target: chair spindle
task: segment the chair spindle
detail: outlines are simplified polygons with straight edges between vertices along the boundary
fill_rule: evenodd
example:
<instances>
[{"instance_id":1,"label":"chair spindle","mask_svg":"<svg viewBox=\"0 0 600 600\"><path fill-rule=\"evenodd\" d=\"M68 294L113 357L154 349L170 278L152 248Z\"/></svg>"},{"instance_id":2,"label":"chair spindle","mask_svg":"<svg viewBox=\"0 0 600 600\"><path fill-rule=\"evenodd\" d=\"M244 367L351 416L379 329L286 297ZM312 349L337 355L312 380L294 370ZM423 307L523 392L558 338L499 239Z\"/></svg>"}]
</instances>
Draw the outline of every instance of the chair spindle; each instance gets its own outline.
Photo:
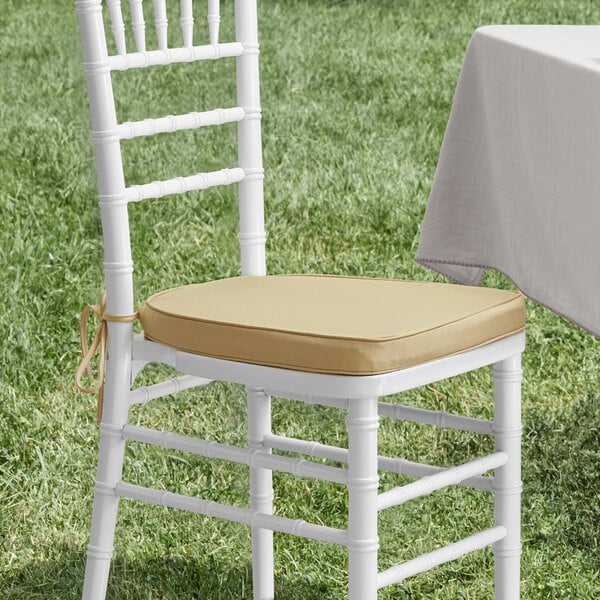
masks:
<instances>
[{"instance_id":1,"label":"chair spindle","mask_svg":"<svg viewBox=\"0 0 600 600\"><path fill-rule=\"evenodd\" d=\"M119 55L126 55L125 26L123 20L121 8L121 0L107 0L110 16L112 32L116 43L117 51Z\"/></svg>"},{"instance_id":2,"label":"chair spindle","mask_svg":"<svg viewBox=\"0 0 600 600\"><path fill-rule=\"evenodd\" d=\"M194 20L193 15L192 0L181 0L181 25L184 47L193 47L193 28Z\"/></svg>"},{"instance_id":3,"label":"chair spindle","mask_svg":"<svg viewBox=\"0 0 600 600\"><path fill-rule=\"evenodd\" d=\"M163 50L167 49L167 40L168 22L166 8L166 0L154 0L155 25L159 49Z\"/></svg>"},{"instance_id":4,"label":"chair spindle","mask_svg":"<svg viewBox=\"0 0 600 600\"><path fill-rule=\"evenodd\" d=\"M207 18L209 29L209 37L211 45L218 44L219 38L220 10L220 0L208 0L208 14Z\"/></svg>"},{"instance_id":5,"label":"chair spindle","mask_svg":"<svg viewBox=\"0 0 600 600\"><path fill-rule=\"evenodd\" d=\"M130 0L132 26L137 52L146 52L145 33L145 24L143 12L143 0Z\"/></svg>"}]
</instances>

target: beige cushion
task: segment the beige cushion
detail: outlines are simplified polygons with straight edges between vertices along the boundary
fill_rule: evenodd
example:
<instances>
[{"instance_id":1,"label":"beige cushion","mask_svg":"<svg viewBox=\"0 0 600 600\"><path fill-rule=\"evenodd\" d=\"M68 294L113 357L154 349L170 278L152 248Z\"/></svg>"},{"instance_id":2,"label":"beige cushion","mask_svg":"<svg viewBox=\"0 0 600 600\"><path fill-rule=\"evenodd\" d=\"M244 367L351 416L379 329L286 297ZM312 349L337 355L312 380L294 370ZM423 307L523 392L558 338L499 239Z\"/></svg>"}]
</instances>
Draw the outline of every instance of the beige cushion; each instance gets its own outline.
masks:
<instances>
[{"instance_id":1,"label":"beige cushion","mask_svg":"<svg viewBox=\"0 0 600 600\"><path fill-rule=\"evenodd\" d=\"M139 311L146 338L192 353L229 360L311 372L354 375L378 374L409 367L475 348L521 331L526 323L523 297L517 292L424 282L311 275L286 275L259 277L239 277L171 289L151 296Z\"/></svg>"}]
</instances>

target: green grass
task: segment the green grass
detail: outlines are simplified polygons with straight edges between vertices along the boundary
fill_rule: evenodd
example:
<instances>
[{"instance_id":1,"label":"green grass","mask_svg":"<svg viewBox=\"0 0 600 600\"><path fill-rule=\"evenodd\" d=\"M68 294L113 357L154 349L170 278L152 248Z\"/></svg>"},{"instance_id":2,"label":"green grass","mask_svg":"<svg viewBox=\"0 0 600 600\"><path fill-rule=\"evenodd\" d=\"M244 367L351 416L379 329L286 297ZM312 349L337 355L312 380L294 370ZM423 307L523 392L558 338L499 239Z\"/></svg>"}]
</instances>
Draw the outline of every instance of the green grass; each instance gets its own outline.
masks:
<instances>
[{"instance_id":1,"label":"green grass","mask_svg":"<svg viewBox=\"0 0 600 600\"><path fill-rule=\"evenodd\" d=\"M93 398L75 393L73 376L78 360L78 314L84 304L96 300L102 287L100 230L87 105L73 2L4 0L0 17L0 221L0 599L77 599L81 592L98 439ZM413 263L422 218L465 47L473 30L482 24L521 22L599 23L599 4L575 0L295 0L261 0L262 89L269 271L335 273L441 280ZM524 413L523 600L600 598L599 341L542 308L528 302L528 346L524 360ZM246 527L125 501L120 512L109 599L251 599L249 536ZM225 189L151 202L131 210L138 301L160 288L238 273L235 190ZM448 490L383 514L381 568L490 525L490 508L475 491ZM120 120L162 115L161 99L173 113L233 104L232 62L177 66L115 78ZM227 127L123 143L128 182L135 183L233 164L235 129ZM132 445L127 455L127 479L246 506L246 470ZM243 442L245 401L240 387L214 384L203 390L134 410L133 421L230 442ZM343 599L346 559L338 547L276 535L277 600ZM484 600L491 597L492 559L486 550L382 592L381 599L435 598ZM463 461L490 448L483 438L385 422L381 428L382 451L431 462ZM342 526L346 497L337 487L277 475L277 513ZM403 402L490 417L490 372L484 371L403 395ZM345 443L343 417L332 410L274 401L275 431L335 443ZM486 285L509 286L499 275L488 274ZM390 488L398 479L384 474L381 486Z\"/></svg>"}]
</instances>

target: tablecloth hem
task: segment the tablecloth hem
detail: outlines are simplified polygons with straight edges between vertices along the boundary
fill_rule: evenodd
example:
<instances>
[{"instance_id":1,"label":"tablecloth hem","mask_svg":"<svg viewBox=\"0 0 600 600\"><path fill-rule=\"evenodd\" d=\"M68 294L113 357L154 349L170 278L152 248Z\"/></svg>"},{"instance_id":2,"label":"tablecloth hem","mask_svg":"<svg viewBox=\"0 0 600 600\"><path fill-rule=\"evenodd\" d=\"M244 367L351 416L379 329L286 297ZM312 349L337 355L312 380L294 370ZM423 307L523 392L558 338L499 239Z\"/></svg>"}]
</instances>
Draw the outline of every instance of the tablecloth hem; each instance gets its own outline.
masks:
<instances>
[{"instance_id":1,"label":"tablecloth hem","mask_svg":"<svg viewBox=\"0 0 600 600\"><path fill-rule=\"evenodd\" d=\"M417 257L413 260L418 264L437 272L454 282L463 285L468 285L479 286L483 278L483 271L488 268L495 268L476 264L468 263L464 262L434 259L428 258ZM449 271L438 265L445 265L449 267L466 267L482 269L482 273L474 278L462 277L458 274L454 275Z\"/></svg>"},{"instance_id":2,"label":"tablecloth hem","mask_svg":"<svg viewBox=\"0 0 600 600\"><path fill-rule=\"evenodd\" d=\"M575 318L571 317L556 309L550 306L535 295L528 292L524 289L506 273L494 266L477 263L471 263L433 259L420 257L415 259L415 263L430 269L459 284L464 285L480 285L483 275L479 279L476 283L470 284L452 276L443 270L443 265L462 267L478 268L483 270L492 269L505 277L522 292L521 293L531 300L579 327L600 340L600 330L595 330L583 324Z\"/></svg>"}]
</instances>

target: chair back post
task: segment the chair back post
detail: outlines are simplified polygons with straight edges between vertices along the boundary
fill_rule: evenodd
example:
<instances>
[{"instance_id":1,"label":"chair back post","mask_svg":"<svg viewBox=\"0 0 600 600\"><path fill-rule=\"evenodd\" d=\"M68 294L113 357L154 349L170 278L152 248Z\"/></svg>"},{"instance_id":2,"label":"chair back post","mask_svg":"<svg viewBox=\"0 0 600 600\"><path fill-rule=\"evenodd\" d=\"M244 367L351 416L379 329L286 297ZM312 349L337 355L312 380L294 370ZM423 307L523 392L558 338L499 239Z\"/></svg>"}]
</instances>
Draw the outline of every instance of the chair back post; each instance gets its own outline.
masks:
<instances>
[{"instance_id":1,"label":"chair back post","mask_svg":"<svg viewBox=\"0 0 600 600\"><path fill-rule=\"evenodd\" d=\"M238 164L245 172L245 178L239 185L239 235L242 275L266 275L263 185L264 172L262 162L261 118L259 78L259 51L256 0L235 0L235 19L236 41L244 46L244 53L236 58L237 104L245 110L245 117L238 125Z\"/></svg>"},{"instance_id":2,"label":"chair back post","mask_svg":"<svg viewBox=\"0 0 600 600\"><path fill-rule=\"evenodd\" d=\"M80 27L85 72L88 88L93 140L94 145L104 245L104 264L107 312L116 315L128 315L133 313L133 265L131 255L127 202L125 196L125 186L117 124L103 20L101 0L74 0ZM110 397L128 383L130 363L123 354L131 351L132 324L109 322L108 355L116 360L108 360L107 369L113 373L107 379L106 397ZM104 408L119 411L114 402ZM113 415L118 421L123 416Z\"/></svg>"}]
</instances>

